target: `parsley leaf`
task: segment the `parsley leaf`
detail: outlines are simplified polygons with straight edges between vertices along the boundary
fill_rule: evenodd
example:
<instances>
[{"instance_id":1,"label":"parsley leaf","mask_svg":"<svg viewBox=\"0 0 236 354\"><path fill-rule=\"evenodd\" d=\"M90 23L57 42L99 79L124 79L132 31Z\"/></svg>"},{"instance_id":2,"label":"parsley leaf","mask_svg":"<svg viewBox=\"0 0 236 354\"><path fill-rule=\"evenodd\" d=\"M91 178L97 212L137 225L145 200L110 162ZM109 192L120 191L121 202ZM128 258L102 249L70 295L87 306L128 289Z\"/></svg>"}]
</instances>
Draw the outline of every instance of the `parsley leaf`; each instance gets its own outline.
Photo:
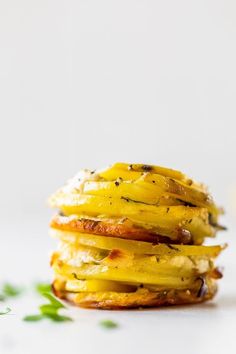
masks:
<instances>
[{"instance_id":1,"label":"parsley leaf","mask_svg":"<svg viewBox=\"0 0 236 354\"><path fill-rule=\"evenodd\" d=\"M44 318L43 317L41 314L37 314L35 315L28 315L23 318L23 320L29 322L34 322L39 321Z\"/></svg>"},{"instance_id":2,"label":"parsley leaf","mask_svg":"<svg viewBox=\"0 0 236 354\"><path fill-rule=\"evenodd\" d=\"M50 305L58 309L65 308L65 307L53 294L49 293L43 293L45 294L41 294L50 301Z\"/></svg>"},{"instance_id":3,"label":"parsley leaf","mask_svg":"<svg viewBox=\"0 0 236 354\"><path fill-rule=\"evenodd\" d=\"M45 293L50 293L51 291L51 284L47 283L37 283L35 286L35 290L41 295Z\"/></svg>"},{"instance_id":4,"label":"parsley leaf","mask_svg":"<svg viewBox=\"0 0 236 354\"><path fill-rule=\"evenodd\" d=\"M0 294L0 301L5 301L6 300L6 296L4 294Z\"/></svg>"},{"instance_id":5,"label":"parsley leaf","mask_svg":"<svg viewBox=\"0 0 236 354\"><path fill-rule=\"evenodd\" d=\"M67 316L56 314L48 314L45 316L55 322L63 322L72 321L72 318Z\"/></svg>"},{"instance_id":6,"label":"parsley leaf","mask_svg":"<svg viewBox=\"0 0 236 354\"><path fill-rule=\"evenodd\" d=\"M34 322L39 321L46 318L51 320L55 322L59 322L72 321L70 317L62 315L61 315L57 312L61 309L65 309L65 306L58 300L56 298L52 293L42 293L42 297L43 295L48 301L49 299L49 303L40 305L39 308L39 314L31 315L29 315L23 318L24 321L28 321Z\"/></svg>"},{"instance_id":7,"label":"parsley leaf","mask_svg":"<svg viewBox=\"0 0 236 354\"><path fill-rule=\"evenodd\" d=\"M117 328L119 327L117 323L111 320L103 320L99 322L100 326L104 327L102 328L111 329Z\"/></svg>"},{"instance_id":8,"label":"parsley leaf","mask_svg":"<svg viewBox=\"0 0 236 354\"><path fill-rule=\"evenodd\" d=\"M5 310L6 311L0 311L0 315L5 315L11 312L11 310L8 306Z\"/></svg>"},{"instance_id":9,"label":"parsley leaf","mask_svg":"<svg viewBox=\"0 0 236 354\"><path fill-rule=\"evenodd\" d=\"M20 295L23 291L24 289L22 287L16 286L12 284L8 283L5 283L2 287L1 293L0 296L0 301L4 301L9 297L16 297Z\"/></svg>"}]
</instances>

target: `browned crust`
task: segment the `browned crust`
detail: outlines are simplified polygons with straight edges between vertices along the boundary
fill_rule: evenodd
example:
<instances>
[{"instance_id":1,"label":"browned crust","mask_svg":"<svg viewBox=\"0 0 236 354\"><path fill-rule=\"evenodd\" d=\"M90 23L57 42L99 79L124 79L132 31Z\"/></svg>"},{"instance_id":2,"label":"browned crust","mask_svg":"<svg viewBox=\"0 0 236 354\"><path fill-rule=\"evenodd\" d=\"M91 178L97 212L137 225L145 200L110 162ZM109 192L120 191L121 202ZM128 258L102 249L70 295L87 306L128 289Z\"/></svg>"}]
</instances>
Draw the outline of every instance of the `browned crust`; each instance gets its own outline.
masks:
<instances>
[{"instance_id":1,"label":"browned crust","mask_svg":"<svg viewBox=\"0 0 236 354\"><path fill-rule=\"evenodd\" d=\"M53 228L66 231L72 231L84 233L88 233L98 235L114 237L156 243L173 243L192 244L192 238L189 232L183 229L178 229L178 236L176 240L172 239L167 236L160 235L152 231L134 225L130 223L115 223L104 221L98 221L90 219L84 218L79 218L75 216L69 216L55 215L52 219L50 225Z\"/></svg>"},{"instance_id":2,"label":"browned crust","mask_svg":"<svg viewBox=\"0 0 236 354\"><path fill-rule=\"evenodd\" d=\"M217 289L215 282L211 282L206 291L199 293L199 291L193 290L164 290L156 292L145 289L140 290L133 293L117 293L113 292L97 293L74 293L61 291L54 285L52 286L54 294L60 298L65 300L77 306L87 308L92 308L110 310L126 309L158 307L176 305L197 304L212 299L216 293Z\"/></svg>"}]
</instances>

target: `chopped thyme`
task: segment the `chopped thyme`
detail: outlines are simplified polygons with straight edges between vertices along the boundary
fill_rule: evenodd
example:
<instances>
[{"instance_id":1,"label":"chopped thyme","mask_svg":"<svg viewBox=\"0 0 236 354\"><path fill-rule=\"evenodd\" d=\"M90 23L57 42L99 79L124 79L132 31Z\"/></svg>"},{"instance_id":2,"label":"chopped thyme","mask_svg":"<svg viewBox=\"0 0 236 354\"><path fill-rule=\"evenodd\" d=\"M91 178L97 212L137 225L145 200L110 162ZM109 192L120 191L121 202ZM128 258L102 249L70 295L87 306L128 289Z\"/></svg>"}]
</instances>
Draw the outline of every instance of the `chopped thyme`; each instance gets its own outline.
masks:
<instances>
[{"instance_id":1,"label":"chopped thyme","mask_svg":"<svg viewBox=\"0 0 236 354\"><path fill-rule=\"evenodd\" d=\"M208 288L204 277L200 276L200 277L196 279L201 281L201 284L197 294L197 297L202 297L207 294L208 290Z\"/></svg>"},{"instance_id":2,"label":"chopped thyme","mask_svg":"<svg viewBox=\"0 0 236 354\"><path fill-rule=\"evenodd\" d=\"M215 226L217 229L218 230L226 231L227 229L228 228L222 225L216 224Z\"/></svg>"},{"instance_id":3,"label":"chopped thyme","mask_svg":"<svg viewBox=\"0 0 236 354\"><path fill-rule=\"evenodd\" d=\"M127 202L131 202L141 204L150 205L148 203L140 201L134 200L130 198L122 196L121 195L120 199L125 200Z\"/></svg>"},{"instance_id":4,"label":"chopped thyme","mask_svg":"<svg viewBox=\"0 0 236 354\"><path fill-rule=\"evenodd\" d=\"M197 265L195 260L194 257L190 256L187 256L190 261L191 261L194 266L196 266Z\"/></svg>"},{"instance_id":5,"label":"chopped thyme","mask_svg":"<svg viewBox=\"0 0 236 354\"><path fill-rule=\"evenodd\" d=\"M99 322L99 325L104 328L109 329L111 329L118 328L118 324L115 322L111 320L103 320Z\"/></svg>"},{"instance_id":6,"label":"chopped thyme","mask_svg":"<svg viewBox=\"0 0 236 354\"><path fill-rule=\"evenodd\" d=\"M166 246L172 250L179 251L177 252L181 251L176 247L175 247L172 245L168 243L166 243Z\"/></svg>"},{"instance_id":7,"label":"chopped thyme","mask_svg":"<svg viewBox=\"0 0 236 354\"><path fill-rule=\"evenodd\" d=\"M123 196L121 196L121 200L122 199L128 202L130 201L130 199Z\"/></svg>"},{"instance_id":8,"label":"chopped thyme","mask_svg":"<svg viewBox=\"0 0 236 354\"><path fill-rule=\"evenodd\" d=\"M154 168L150 165L142 165L142 170L146 172L152 171L153 169Z\"/></svg>"},{"instance_id":9,"label":"chopped thyme","mask_svg":"<svg viewBox=\"0 0 236 354\"><path fill-rule=\"evenodd\" d=\"M83 279L78 278L77 274L76 273L72 273L73 277L77 280L85 280Z\"/></svg>"}]
</instances>

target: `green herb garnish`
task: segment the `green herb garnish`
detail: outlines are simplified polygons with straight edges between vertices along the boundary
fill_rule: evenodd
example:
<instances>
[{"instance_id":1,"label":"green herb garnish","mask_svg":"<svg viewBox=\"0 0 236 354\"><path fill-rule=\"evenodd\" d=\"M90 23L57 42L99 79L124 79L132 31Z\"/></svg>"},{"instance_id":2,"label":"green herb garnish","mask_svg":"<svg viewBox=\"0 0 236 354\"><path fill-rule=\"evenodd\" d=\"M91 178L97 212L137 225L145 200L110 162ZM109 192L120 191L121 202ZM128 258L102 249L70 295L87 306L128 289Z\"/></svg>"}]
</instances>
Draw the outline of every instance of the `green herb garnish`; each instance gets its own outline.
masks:
<instances>
[{"instance_id":1,"label":"green herb garnish","mask_svg":"<svg viewBox=\"0 0 236 354\"><path fill-rule=\"evenodd\" d=\"M10 311L11 313L11 309L8 307L4 310L6 311L0 311L0 315L5 315L9 313Z\"/></svg>"},{"instance_id":2,"label":"green herb garnish","mask_svg":"<svg viewBox=\"0 0 236 354\"><path fill-rule=\"evenodd\" d=\"M35 289L39 294L43 295L41 294L50 293L51 291L51 284L47 283L38 283L35 285Z\"/></svg>"},{"instance_id":3,"label":"green herb garnish","mask_svg":"<svg viewBox=\"0 0 236 354\"><path fill-rule=\"evenodd\" d=\"M39 314L35 314L37 315L31 315L25 316L23 320L26 321L30 322L34 322L39 321L44 318L43 315Z\"/></svg>"},{"instance_id":4,"label":"green herb garnish","mask_svg":"<svg viewBox=\"0 0 236 354\"><path fill-rule=\"evenodd\" d=\"M49 300L49 303L45 304L39 306L39 312L38 314L25 316L23 319L24 321L33 322L39 321L46 318L51 320L55 322L59 322L72 321L70 317L62 315L61 315L57 312L61 309L65 309L65 306L50 293L42 293L42 297L43 296Z\"/></svg>"},{"instance_id":5,"label":"green herb garnish","mask_svg":"<svg viewBox=\"0 0 236 354\"><path fill-rule=\"evenodd\" d=\"M104 328L109 329L113 329L118 327L118 324L115 322L111 320L103 320L99 322L99 325L103 327Z\"/></svg>"},{"instance_id":6,"label":"green herb garnish","mask_svg":"<svg viewBox=\"0 0 236 354\"><path fill-rule=\"evenodd\" d=\"M0 301L5 301L6 300L6 296L3 295L5 294L0 294Z\"/></svg>"},{"instance_id":7,"label":"green herb garnish","mask_svg":"<svg viewBox=\"0 0 236 354\"><path fill-rule=\"evenodd\" d=\"M21 287L19 287L9 283L5 283L2 287L0 295L0 301L4 301L9 297L16 297L20 295L23 291L24 289Z\"/></svg>"}]
</instances>

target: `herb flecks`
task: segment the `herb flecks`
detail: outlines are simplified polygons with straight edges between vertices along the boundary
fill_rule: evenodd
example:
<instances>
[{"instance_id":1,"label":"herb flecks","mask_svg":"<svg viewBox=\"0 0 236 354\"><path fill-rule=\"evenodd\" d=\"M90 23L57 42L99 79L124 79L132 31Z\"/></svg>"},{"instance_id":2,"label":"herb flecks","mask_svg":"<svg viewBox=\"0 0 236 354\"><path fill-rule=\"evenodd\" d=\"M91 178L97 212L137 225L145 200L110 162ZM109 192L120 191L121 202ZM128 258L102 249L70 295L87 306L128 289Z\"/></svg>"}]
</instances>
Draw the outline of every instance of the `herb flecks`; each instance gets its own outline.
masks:
<instances>
[{"instance_id":1,"label":"herb flecks","mask_svg":"<svg viewBox=\"0 0 236 354\"><path fill-rule=\"evenodd\" d=\"M73 272L72 274L73 276L76 280L80 280L77 276L77 274Z\"/></svg>"},{"instance_id":2,"label":"herb flecks","mask_svg":"<svg viewBox=\"0 0 236 354\"><path fill-rule=\"evenodd\" d=\"M131 202L141 204L150 205L148 203L140 201L135 200L124 196L119 197L121 198L119 199L124 200L127 202Z\"/></svg>"},{"instance_id":3,"label":"herb flecks","mask_svg":"<svg viewBox=\"0 0 236 354\"><path fill-rule=\"evenodd\" d=\"M166 245L169 249L174 250L178 252L180 251L178 248L173 246L173 245L166 243Z\"/></svg>"},{"instance_id":4,"label":"herb flecks","mask_svg":"<svg viewBox=\"0 0 236 354\"><path fill-rule=\"evenodd\" d=\"M200 280L201 284L197 294L198 299L200 297L204 297L207 294L208 290L208 289L205 278L201 276L196 280Z\"/></svg>"},{"instance_id":5,"label":"herb flecks","mask_svg":"<svg viewBox=\"0 0 236 354\"><path fill-rule=\"evenodd\" d=\"M126 201L127 203L128 201L129 203L130 199L123 196L121 196L121 199Z\"/></svg>"},{"instance_id":6,"label":"herb flecks","mask_svg":"<svg viewBox=\"0 0 236 354\"><path fill-rule=\"evenodd\" d=\"M104 328L109 329L114 329L119 327L117 323L111 320L103 320L99 322L99 325Z\"/></svg>"},{"instance_id":7,"label":"herb flecks","mask_svg":"<svg viewBox=\"0 0 236 354\"><path fill-rule=\"evenodd\" d=\"M153 170L153 166L149 165L142 165L142 170L146 172L149 172Z\"/></svg>"},{"instance_id":8,"label":"herb flecks","mask_svg":"<svg viewBox=\"0 0 236 354\"><path fill-rule=\"evenodd\" d=\"M59 322L72 321L70 317L62 315L59 314L59 310L64 309L66 308L63 303L62 303L51 293L42 293L42 297L43 296L50 302L46 304L42 304L39 308L39 312L38 314L28 315L23 318L24 321L30 322L34 322L39 321L45 319L49 319L55 322Z\"/></svg>"}]
</instances>

